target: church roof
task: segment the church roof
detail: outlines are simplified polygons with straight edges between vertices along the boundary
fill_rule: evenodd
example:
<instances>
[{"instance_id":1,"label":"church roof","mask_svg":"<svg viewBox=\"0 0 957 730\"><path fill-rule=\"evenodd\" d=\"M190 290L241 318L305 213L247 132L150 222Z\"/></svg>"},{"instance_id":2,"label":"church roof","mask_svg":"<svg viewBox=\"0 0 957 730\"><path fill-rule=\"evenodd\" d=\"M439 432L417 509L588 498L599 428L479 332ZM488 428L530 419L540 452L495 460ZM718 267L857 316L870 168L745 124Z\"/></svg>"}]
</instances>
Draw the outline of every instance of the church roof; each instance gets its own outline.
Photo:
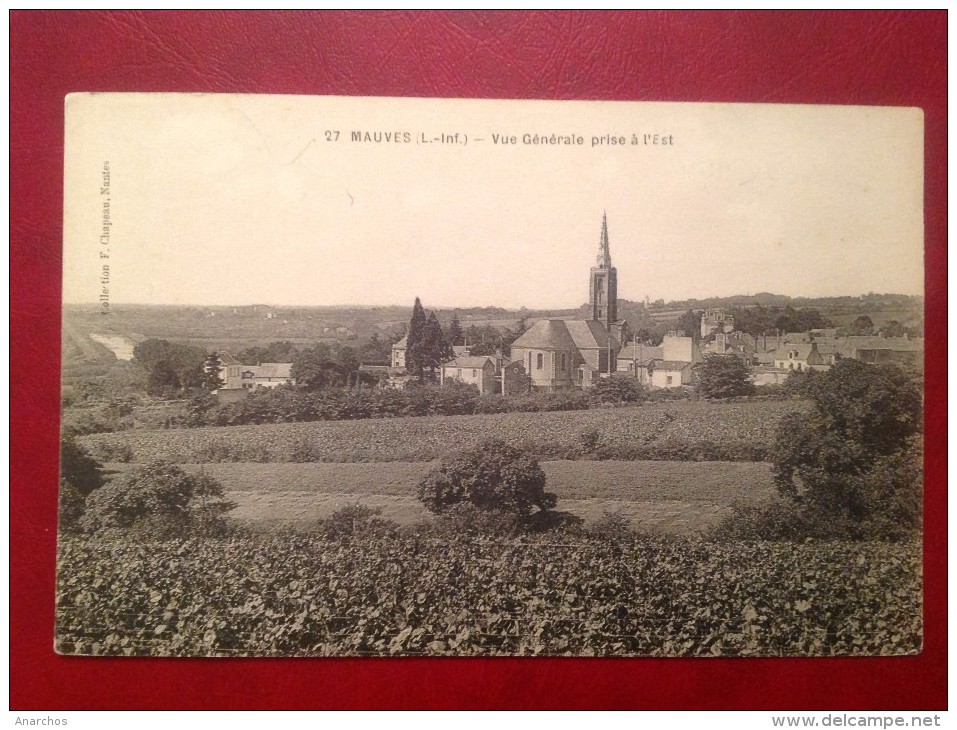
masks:
<instances>
[{"instance_id":1,"label":"church roof","mask_svg":"<svg viewBox=\"0 0 957 730\"><path fill-rule=\"evenodd\" d=\"M538 321L529 329L515 340L512 344L512 349L519 348L549 350L576 350L580 348L569 332L568 322L555 319L544 319Z\"/></svg>"},{"instance_id":2,"label":"church roof","mask_svg":"<svg viewBox=\"0 0 957 730\"><path fill-rule=\"evenodd\" d=\"M565 324L575 344L578 349L604 349L609 347L609 337L607 331L602 323L594 320L568 320Z\"/></svg>"}]
</instances>

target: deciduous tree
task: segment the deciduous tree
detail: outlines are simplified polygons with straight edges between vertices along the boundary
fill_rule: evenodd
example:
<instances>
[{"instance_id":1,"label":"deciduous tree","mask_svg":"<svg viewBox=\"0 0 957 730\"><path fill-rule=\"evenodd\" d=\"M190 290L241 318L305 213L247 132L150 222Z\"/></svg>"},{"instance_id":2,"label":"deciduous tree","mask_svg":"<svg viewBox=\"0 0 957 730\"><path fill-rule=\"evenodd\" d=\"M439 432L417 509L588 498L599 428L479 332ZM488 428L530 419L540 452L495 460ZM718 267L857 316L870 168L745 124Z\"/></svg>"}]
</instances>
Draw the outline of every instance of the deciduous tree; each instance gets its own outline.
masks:
<instances>
[{"instance_id":1,"label":"deciduous tree","mask_svg":"<svg viewBox=\"0 0 957 730\"><path fill-rule=\"evenodd\" d=\"M695 366L698 380L697 386L699 394L706 398L719 399L750 395L754 393L754 386L750 379L747 366L743 360L734 355L721 355L714 353L708 353L703 360Z\"/></svg>"},{"instance_id":2,"label":"deciduous tree","mask_svg":"<svg viewBox=\"0 0 957 730\"><path fill-rule=\"evenodd\" d=\"M557 503L557 497L553 494L545 492L546 477L537 461L527 453L501 440L494 439L446 458L423 478L418 487L418 497L432 512L443 513L455 505L466 503L484 510L505 512L520 518L528 516L535 505L542 510L553 509Z\"/></svg>"}]
</instances>

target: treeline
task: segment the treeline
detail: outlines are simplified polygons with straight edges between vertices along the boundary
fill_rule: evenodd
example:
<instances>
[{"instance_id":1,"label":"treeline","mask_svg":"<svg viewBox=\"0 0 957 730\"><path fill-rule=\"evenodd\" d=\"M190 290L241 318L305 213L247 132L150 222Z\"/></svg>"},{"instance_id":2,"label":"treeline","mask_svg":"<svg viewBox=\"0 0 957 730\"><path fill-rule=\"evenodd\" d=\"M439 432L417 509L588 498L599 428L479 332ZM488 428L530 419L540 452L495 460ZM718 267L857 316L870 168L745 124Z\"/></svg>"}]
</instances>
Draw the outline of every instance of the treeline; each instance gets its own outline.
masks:
<instances>
[{"instance_id":1,"label":"treeline","mask_svg":"<svg viewBox=\"0 0 957 730\"><path fill-rule=\"evenodd\" d=\"M414 416L487 414L513 412L538 412L579 410L613 404L635 403L645 399L647 394L635 381L624 377L614 377L601 381L588 391L576 390L549 393L535 392L517 395L480 394L475 386L459 383L448 383L442 387L431 384L419 385L400 390L384 388L332 388L309 391L291 387L285 387L251 392L247 398L237 402L219 403L212 397L201 395L193 399L185 413L171 423L175 427L223 426L276 423L344 420Z\"/></svg>"},{"instance_id":2,"label":"treeline","mask_svg":"<svg viewBox=\"0 0 957 730\"><path fill-rule=\"evenodd\" d=\"M440 415L467 415L481 413L575 410L588 408L592 401L581 390L562 393L536 393L520 396L480 395L474 386L455 383L443 386L427 385L404 389L365 388L361 389L333 388L310 391L287 387L252 392L243 401L221 404L206 395L193 399L186 413L173 422L174 426L189 427L238 425Z\"/></svg>"},{"instance_id":3,"label":"treeline","mask_svg":"<svg viewBox=\"0 0 957 730\"><path fill-rule=\"evenodd\" d=\"M830 328L834 324L814 308L795 309L789 305L783 308L775 306L768 307L758 306L751 308L732 307L730 311L734 318L734 326L736 330L748 333L756 337L766 334L795 332L805 332L812 329Z\"/></svg>"}]
</instances>

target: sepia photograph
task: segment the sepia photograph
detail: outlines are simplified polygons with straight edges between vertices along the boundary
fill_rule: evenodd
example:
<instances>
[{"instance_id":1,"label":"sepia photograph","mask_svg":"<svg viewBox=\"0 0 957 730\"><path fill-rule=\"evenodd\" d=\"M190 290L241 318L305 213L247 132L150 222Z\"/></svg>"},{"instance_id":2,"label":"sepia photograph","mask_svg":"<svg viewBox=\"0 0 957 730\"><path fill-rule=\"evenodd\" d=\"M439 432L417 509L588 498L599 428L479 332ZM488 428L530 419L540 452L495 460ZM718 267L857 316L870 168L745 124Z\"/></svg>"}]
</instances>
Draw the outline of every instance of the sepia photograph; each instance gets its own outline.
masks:
<instances>
[{"instance_id":1,"label":"sepia photograph","mask_svg":"<svg viewBox=\"0 0 957 730\"><path fill-rule=\"evenodd\" d=\"M65 99L61 433L55 651L68 655L232 657L444 656L792 657L913 655L923 647L924 123L921 109L897 107L177 94L83 93Z\"/></svg>"}]
</instances>

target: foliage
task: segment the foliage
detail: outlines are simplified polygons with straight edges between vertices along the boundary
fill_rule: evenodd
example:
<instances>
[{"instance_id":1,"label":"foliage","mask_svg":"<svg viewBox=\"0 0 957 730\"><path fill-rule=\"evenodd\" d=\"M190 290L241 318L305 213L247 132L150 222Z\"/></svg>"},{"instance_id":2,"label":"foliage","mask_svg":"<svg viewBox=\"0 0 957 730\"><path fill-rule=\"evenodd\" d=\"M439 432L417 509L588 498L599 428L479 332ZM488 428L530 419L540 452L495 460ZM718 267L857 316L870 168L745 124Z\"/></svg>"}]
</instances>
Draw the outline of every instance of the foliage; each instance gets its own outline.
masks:
<instances>
[{"instance_id":1,"label":"foliage","mask_svg":"<svg viewBox=\"0 0 957 730\"><path fill-rule=\"evenodd\" d=\"M204 365L208 355L198 347L153 338L139 343L133 348L133 362L147 373L147 392L152 395L167 395L192 388L202 387L204 379Z\"/></svg>"},{"instance_id":2,"label":"foliage","mask_svg":"<svg viewBox=\"0 0 957 730\"><path fill-rule=\"evenodd\" d=\"M607 378L600 378L588 392L590 402L597 405L635 403L644 399L645 395L644 389L634 378L624 374L616 373Z\"/></svg>"},{"instance_id":3,"label":"foliage","mask_svg":"<svg viewBox=\"0 0 957 730\"><path fill-rule=\"evenodd\" d=\"M449 655L814 656L915 654L923 643L920 543L724 543L640 538L621 540L567 534L559 540L547 534L512 537L473 535L349 535L341 539L299 536L240 536L222 540L112 541L66 538L59 545L55 643L59 652L122 655Z\"/></svg>"},{"instance_id":4,"label":"foliage","mask_svg":"<svg viewBox=\"0 0 957 730\"><path fill-rule=\"evenodd\" d=\"M319 523L317 532L328 539L341 539L345 537L352 537L393 534L397 528L395 522L381 518L382 508L371 508L358 503L341 508Z\"/></svg>"},{"instance_id":5,"label":"foliage","mask_svg":"<svg viewBox=\"0 0 957 730\"><path fill-rule=\"evenodd\" d=\"M101 464L91 457L84 448L77 444L72 436L67 435L61 439L60 475L58 497L58 522L60 531L70 530L77 526L82 518L87 497L103 485L103 474Z\"/></svg>"},{"instance_id":6,"label":"foliage","mask_svg":"<svg viewBox=\"0 0 957 730\"><path fill-rule=\"evenodd\" d=\"M867 365L853 360L842 360L822 377L812 380L808 390L813 406L811 411L799 420L794 418L780 422L772 453L776 482L782 495L810 507L845 517L861 525L874 525L876 520L893 520L905 531L919 527L920 511L920 470L921 392L913 379L896 367Z\"/></svg>"},{"instance_id":7,"label":"foliage","mask_svg":"<svg viewBox=\"0 0 957 730\"><path fill-rule=\"evenodd\" d=\"M177 466L163 462L150 462L118 476L88 497L81 525L87 532L99 532L112 529L131 530L144 534L171 535L196 530L205 532L223 527L223 515L235 505L224 499L224 490L221 484L205 474L189 475Z\"/></svg>"},{"instance_id":8,"label":"foliage","mask_svg":"<svg viewBox=\"0 0 957 730\"><path fill-rule=\"evenodd\" d=\"M881 335L885 337L902 337L905 335L906 331L899 321L893 319L886 322L879 330Z\"/></svg>"},{"instance_id":9,"label":"foliage","mask_svg":"<svg viewBox=\"0 0 957 730\"><path fill-rule=\"evenodd\" d=\"M529 515L533 505L544 511L555 507L558 497L544 491L546 478L537 461L522 450L500 440L492 439L446 458L423 478L418 487L418 497L431 512L442 513L455 504L468 503L481 509L502 511L521 518Z\"/></svg>"},{"instance_id":10,"label":"foliage","mask_svg":"<svg viewBox=\"0 0 957 730\"><path fill-rule=\"evenodd\" d=\"M873 321L868 315L861 315L855 319L849 330L849 335L858 335L869 336L874 334L875 328Z\"/></svg>"},{"instance_id":11,"label":"foliage","mask_svg":"<svg viewBox=\"0 0 957 730\"><path fill-rule=\"evenodd\" d=\"M60 481L58 496L58 527L61 532L71 530L79 523L83 515L85 506L85 496L68 481Z\"/></svg>"},{"instance_id":12,"label":"foliage","mask_svg":"<svg viewBox=\"0 0 957 730\"><path fill-rule=\"evenodd\" d=\"M344 364L334 358L330 347L322 342L313 347L302 350L293 357L290 374L299 388L306 390L317 390L330 387L336 387L346 385L348 378L348 372Z\"/></svg>"},{"instance_id":13,"label":"foliage","mask_svg":"<svg viewBox=\"0 0 957 730\"><path fill-rule=\"evenodd\" d=\"M60 479L61 487L65 482L73 487L81 496L85 497L103 485L103 477L101 464L91 457L85 448L78 444L74 438L67 436L61 440Z\"/></svg>"},{"instance_id":14,"label":"foliage","mask_svg":"<svg viewBox=\"0 0 957 730\"><path fill-rule=\"evenodd\" d=\"M694 366L697 373L698 383L698 393L705 398L720 399L752 395L754 391L754 386L750 379L748 368L742 359L733 355L721 355L714 353L705 354L703 361Z\"/></svg>"},{"instance_id":15,"label":"foliage","mask_svg":"<svg viewBox=\"0 0 957 730\"><path fill-rule=\"evenodd\" d=\"M815 308L794 308L789 305L783 308L776 306L766 307L760 305L752 307L732 307L730 312L734 318L735 329L758 337L765 335L790 332L806 332L812 329L821 329L833 326L832 322L826 318Z\"/></svg>"},{"instance_id":16,"label":"foliage","mask_svg":"<svg viewBox=\"0 0 957 730\"><path fill-rule=\"evenodd\" d=\"M677 330L684 333L684 336L689 337L695 340L700 339L700 335L701 313L690 309L679 318L677 325Z\"/></svg>"},{"instance_id":17,"label":"foliage","mask_svg":"<svg viewBox=\"0 0 957 730\"><path fill-rule=\"evenodd\" d=\"M299 350L291 341L272 341L264 347L256 346L246 348L236 353L235 357L241 363L247 365L255 365L263 363L279 363L292 362Z\"/></svg>"}]
</instances>

